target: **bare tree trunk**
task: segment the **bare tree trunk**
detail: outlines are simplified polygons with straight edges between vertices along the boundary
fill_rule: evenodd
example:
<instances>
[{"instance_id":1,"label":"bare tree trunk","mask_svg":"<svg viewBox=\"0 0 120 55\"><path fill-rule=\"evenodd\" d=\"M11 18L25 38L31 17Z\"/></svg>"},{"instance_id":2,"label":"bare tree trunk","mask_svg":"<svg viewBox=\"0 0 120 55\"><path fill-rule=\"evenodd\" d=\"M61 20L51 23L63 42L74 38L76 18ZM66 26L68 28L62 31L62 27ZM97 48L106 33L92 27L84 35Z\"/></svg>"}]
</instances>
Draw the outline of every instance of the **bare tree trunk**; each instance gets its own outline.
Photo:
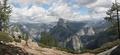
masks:
<instances>
[{"instance_id":1,"label":"bare tree trunk","mask_svg":"<svg viewBox=\"0 0 120 55\"><path fill-rule=\"evenodd\" d=\"M118 29L118 34L120 40L120 26L119 17L118 8L117 11L117 17Z\"/></svg>"},{"instance_id":2,"label":"bare tree trunk","mask_svg":"<svg viewBox=\"0 0 120 55\"><path fill-rule=\"evenodd\" d=\"M2 31L2 21L0 21L0 31Z\"/></svg>"},{"instance_id":3,"label":"bare tree trunk","mask_svg":"<svg viewBox=\"0 0 120 55\"><path fill-rule=\"evenodd\" d=\"M118 7L117 0L115 0L117 13L117 20L118 32L118 36L120 40L120 27L119 16L119 12Z\"/></svg>"}]
</instances>

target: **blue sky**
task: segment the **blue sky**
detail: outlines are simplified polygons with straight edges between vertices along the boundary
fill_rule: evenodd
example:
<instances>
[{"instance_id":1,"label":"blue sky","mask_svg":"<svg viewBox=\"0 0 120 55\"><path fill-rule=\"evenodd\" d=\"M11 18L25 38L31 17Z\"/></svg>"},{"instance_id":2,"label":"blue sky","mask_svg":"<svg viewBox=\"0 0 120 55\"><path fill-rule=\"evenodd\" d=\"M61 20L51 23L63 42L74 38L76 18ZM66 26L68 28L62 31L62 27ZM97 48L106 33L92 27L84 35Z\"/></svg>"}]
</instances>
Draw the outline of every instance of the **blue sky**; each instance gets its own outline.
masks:
<instances>
[{"instance_id":1,"label":"blue sky","mask_svg":"<svg viewBox=\"0 0 120 55\"><path fill-rule=\"evenodd\" d=\"M56 21L60 18L71 20L79 21L88 20L97 19L101 19L107 15L105 13L112 4L113 1L114 3L114 0L101 0L103 1L99 0L9 0L9 4L11 5L13 10L11 16L10 20L13 22L52 22Z\"/></svg>"}]
</instances>

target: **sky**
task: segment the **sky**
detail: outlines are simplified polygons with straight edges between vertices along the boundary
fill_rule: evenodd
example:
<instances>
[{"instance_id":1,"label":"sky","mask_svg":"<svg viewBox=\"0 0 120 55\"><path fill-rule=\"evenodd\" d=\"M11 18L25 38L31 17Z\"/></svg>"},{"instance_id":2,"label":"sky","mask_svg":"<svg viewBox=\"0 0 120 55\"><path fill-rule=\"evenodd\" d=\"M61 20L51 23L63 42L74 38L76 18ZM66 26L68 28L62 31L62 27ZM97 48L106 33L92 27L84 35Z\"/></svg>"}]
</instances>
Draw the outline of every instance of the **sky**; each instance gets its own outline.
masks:
<instances>
[{"instance_id":1,"label":"sky","mask_svg":"<svg viewBox=\"0 0 120 55\"><path fill-rule=\"evenodd\" d=\"M115 0L9 0L9 4L11 5L12 9L12 11L10 19L11 22L30 22L34 23L47 22L52 22L56 21L60 18L66 19L69 20L79 21L90 20L99 19L97 20L101 19L100 20L104 18L106 15L106 13L105 13L111 6L114 1Z\"/></svg>"}]
</instances>

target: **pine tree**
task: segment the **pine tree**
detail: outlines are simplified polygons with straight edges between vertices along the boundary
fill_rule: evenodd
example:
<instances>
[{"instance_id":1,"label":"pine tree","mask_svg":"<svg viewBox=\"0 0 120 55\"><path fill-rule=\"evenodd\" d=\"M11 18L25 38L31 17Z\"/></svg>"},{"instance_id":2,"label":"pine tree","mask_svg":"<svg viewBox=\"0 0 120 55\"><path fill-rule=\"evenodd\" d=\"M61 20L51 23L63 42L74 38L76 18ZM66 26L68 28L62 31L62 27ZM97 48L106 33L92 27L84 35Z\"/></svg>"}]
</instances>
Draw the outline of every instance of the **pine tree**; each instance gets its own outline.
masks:
<instances>
[{"instance_id":1,"label":"pine tree","mask_svg":"<svg viewBox=\"0 0 120 55\"><path fill-rule=\"evenodd\" d=\"M9 0L4 0L0 2L3 2L3 4L0 3L0 31L4 31L4 32L7 31L9 19L11 13L11 9L10 5L7 4L7 1ZM3 29L4 30L2 30L2 29Z\"/></svg>"},{"instance_id":2,"label":"pine tree","mask_svg":"<svg viewBox=\"0 0 120 55\"><path fill-rule=\"evenodd\" d=\"M115 29L117 32L120 40L120 23L119 16L120 8L120 4L115 0L115 3L113 3L112 7L105 13L109 16L105 17L106 20L112 23L112 27L115 28Z\"/></svg>"}]
</instances>

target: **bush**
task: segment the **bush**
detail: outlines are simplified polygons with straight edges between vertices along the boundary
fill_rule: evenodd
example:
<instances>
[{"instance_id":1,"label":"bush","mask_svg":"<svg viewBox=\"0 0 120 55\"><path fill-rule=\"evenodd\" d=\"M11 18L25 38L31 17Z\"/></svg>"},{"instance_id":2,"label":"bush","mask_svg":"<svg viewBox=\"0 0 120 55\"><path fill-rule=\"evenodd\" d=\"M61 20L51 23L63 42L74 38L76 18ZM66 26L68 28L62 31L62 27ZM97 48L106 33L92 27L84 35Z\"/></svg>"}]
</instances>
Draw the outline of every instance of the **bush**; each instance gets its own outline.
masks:
<instances>
[{"instance_id":1,"label":"bush","mask_svg":"<svg viewBox=\"0 0 120 55\"><path fill-rule=\"evenodd\" d=\"M13 40L13 38L9 36L9 34L4 32L0 32L0 41L2 41L6 43L14 41Z\"/></svg>"},{"instance_id":2,"label":"bush","mask_svg":"<svg viewBox=\"0 0 120 55\"><path fill-rule=\"evenodd\" d=\"M22 41L19 39L14 39L14 41L20 43Z\"/></svg>"}]
</instances>

